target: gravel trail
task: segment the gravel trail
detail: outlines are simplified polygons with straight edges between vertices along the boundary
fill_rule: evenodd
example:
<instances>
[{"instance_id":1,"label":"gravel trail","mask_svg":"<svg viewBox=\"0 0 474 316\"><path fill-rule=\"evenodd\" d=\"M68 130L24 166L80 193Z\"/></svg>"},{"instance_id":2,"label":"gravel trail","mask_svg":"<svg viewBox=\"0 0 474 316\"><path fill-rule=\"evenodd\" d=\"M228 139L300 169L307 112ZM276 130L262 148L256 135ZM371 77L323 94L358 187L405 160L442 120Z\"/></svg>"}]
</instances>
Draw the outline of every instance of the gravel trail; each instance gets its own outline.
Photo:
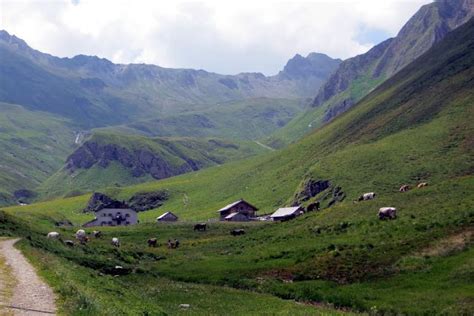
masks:
<instances>
[{"instance_id":1,"label":"gravel trail","mask_svg":"<svg viewBox=\"0 0 474 316\"><path fill-rule=\"evenodd\" d=\"M0 257L2 257L3 264L10 270L11 276L15 283L11 297L7 298L0 296L0 315L17 315L22 316L24 315L33 316L56 315L55 296L51 288L39 278L34 268L26 259L20 251L12 246L20 239L8 239L6 240L0 240ZM0 277L0 295L6 285Z\"/></svg>"}]
</instances>

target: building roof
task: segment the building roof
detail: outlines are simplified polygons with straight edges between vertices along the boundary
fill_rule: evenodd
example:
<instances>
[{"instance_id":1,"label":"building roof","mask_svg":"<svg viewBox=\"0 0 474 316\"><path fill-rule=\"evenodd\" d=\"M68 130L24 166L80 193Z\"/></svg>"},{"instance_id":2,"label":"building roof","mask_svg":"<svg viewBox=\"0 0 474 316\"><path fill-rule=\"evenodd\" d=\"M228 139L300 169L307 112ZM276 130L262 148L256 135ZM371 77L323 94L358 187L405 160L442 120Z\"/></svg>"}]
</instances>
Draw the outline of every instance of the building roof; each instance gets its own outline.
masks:
<instances>
[{"instance_id":1,"label":"building roof","mask_svg":"<svg viewBox=\"0 0 474 316\"><path fill-rule=\"evenodd\" d=\"M226 216L225 219L231 219L237 215L244 215L237 212L233 212L235 213L232 213Z\"/></svg>"},{"instance_id":2,"label":"building roof","mask_svg":"<svg viewBox=\"0 0 474 316\"><path fill-rule=\"evenodd\" d=\"M167 215L171 215L177 218L177 216L171 212L167 211L169 212L166 212L157 218L157 220L159 220L166 217Z\"/></svg>"},{"instance_id":3,"label":"building roof","mask_svg":"<svg viewBox=\"0 0 474 316\"><path fill-rule=\"evenodd\" d=\"M297 207L290 207L280 208L271 215L270 217L274 218L275 217L282 217L289 216L293 215L300 210L301 210L301 207L299 206L295 206Z\"/></svg>"},{"instance_id":4,"label":"building roof","mask_svg":"<svg viewBox=\"0 0 474 316\"><path fill-rule=\"evenodd\" d=\"M217 211L220 212L226 211L242 202L248 205L254 209L254 210L258 210L259 209L249 203L242 199L227 205L219 210Z\"/></svg>"},{"instance_id":5,"label":"building roof","mask_svg":"<svg viewBox=\"0 0 474 316\"><path fill-rule=\"evenodd\" d=\"M99 210L96 210L95 213L97 213L103 211L130 211L137 212L137 211L131 208L103 208Z\"/></svg>"}]
</instances>

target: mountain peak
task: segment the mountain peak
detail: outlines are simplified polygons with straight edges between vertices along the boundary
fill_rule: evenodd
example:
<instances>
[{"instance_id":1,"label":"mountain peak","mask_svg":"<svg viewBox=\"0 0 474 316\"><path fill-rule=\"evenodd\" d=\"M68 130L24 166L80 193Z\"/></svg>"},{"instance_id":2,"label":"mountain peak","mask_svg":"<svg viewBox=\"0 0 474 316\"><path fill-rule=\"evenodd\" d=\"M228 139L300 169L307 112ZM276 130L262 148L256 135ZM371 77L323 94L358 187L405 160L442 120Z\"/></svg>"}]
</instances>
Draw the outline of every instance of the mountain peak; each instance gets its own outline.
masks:
<instances>
[{"instance_id":1,"label":"mountain peak","mask_svg":"<svg viewBox=\"0 0 474 316\"><path fill-rule=\"evenodd\" d=\"M297 54L292 58L288 61L283 70L279 74L290 78L294 79L301 78L307 78L311 76L320 77L324 77L328 75L342 60L332 58L324 54L312 52L305 57L299 54Z\"/></svg>"},{"instance_id":2,"label":"mountain peak","mask_svg":"<svg viewBox=\"0 0 474 316\"><path fill-rule=\"evenodd\" d=\"M0 30L0 41L3 42L4 42L9 45L15 46L18 48L23 49L30 48L26 43L25 41L21 39L14 35L9 34L6 30Z\"/></svg>"}]
</instances>

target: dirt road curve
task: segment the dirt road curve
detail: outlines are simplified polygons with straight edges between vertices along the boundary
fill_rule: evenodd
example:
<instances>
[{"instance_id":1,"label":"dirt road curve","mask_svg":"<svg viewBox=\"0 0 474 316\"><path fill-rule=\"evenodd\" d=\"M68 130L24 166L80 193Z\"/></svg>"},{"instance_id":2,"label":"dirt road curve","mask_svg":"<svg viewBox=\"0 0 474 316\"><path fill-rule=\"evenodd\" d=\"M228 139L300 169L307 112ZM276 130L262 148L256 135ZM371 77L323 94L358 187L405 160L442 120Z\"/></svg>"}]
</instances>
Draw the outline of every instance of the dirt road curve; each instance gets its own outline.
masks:
<instances>
[{"instance_id":1,"label":"dirt road curve","mask_svg":"<svg viewBox=\"0 0 474 316\"><path fill-rule=\"evenodd\" d=\"M9 239L7 240L0 240L0 256L3 262L11 273L10 278L15 284L10 297L1 296L2 293L5 293L6 282L1 280L5 280L8 278L0 278L0 315L36 315L40 316L49 315L55 315L56 311L54 294L50 287L41 280L33 267L20 252L13 246L18 239Z\"/></svg>"}]
</instances>

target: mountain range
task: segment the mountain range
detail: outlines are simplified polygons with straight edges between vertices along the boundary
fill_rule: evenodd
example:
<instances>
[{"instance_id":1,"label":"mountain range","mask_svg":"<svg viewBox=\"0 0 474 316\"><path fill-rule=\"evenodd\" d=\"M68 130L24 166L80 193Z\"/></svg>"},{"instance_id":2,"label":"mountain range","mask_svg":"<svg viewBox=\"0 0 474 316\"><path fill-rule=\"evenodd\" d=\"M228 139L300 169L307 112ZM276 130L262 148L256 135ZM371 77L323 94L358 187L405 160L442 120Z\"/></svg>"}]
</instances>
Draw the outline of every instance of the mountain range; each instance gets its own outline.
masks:
<instances>
[{"instance_id":1,"label":"mountain range","mask_svg":"<svg viewBox=\"0 0 474 316\"><path fill-rule=\"evenodd\" d=\"M342 61L314 52L305 57L297 54L275 76L265 76L259 73L243 73L235 75L223 75L195 69L172 69L143 64L115 64L108 60L94 56L79 55L72 58L60 58L34 50L24 40L0 30L0 105L2 109L0 118L4 123L5 150L0 156L1 201L6 204L39 194L41 198L64 194L76 194L103 186L119 186L171 176L283 147L315 129L320 128L346 111L380 85L401 71L409 64L474 15L474 4L468 0L445 0L425 5L407 22L396 37L380 43L364 54ZM137 156L144 146L151 155L153 161L163 161L162 167L152 166L168 172L154 172L148 163L146 168ZM80 165L70 168L73 157L86 157L94 157L87 166ZM98 152L91 152L98 139L102 145ZM127 163L116 152L127 152ZM204 158L203 151L209 150L210 154ZM99 157L109 157L106 164ZM140 177L136 173L137 168L141 170Z\"/></svg>"},{"instance_id":2,"label":"mountain range","mask_svg":"<svg viewBox=\"0 0 474 316\"><path fill-rule=\"evenodd\" d=\"M425 52L436 43L441 40L452 30L465 23L474 16L474 3L470 0L448 0L446 1L438 1L422 6L409 20L394 38L390 38L375 46L366 53L344 60L319 89L315 91L316 96L311 104L313 108L300 114L295 120L267 140L268 145L281 146L297 139L309 131L325 124L350 108L375 88Z\"/></svg>"}]
</instances>

